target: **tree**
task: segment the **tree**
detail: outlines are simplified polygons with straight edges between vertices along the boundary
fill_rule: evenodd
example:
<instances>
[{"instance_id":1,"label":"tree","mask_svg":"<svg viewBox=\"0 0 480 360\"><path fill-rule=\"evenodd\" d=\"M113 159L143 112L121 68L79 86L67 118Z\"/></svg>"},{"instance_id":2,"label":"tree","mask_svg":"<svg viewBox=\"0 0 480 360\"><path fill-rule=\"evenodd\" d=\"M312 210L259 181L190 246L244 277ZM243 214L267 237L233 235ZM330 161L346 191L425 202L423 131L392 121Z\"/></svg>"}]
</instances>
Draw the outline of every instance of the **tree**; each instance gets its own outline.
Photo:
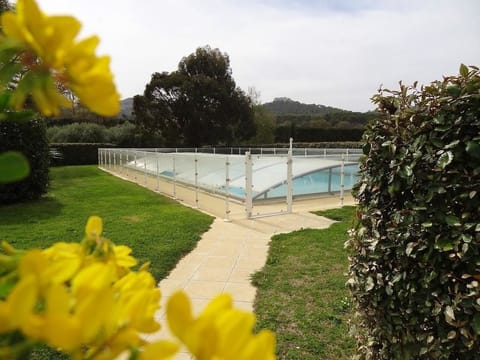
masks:
<instances>
[{"instance_id":1,"label":"tree","mask_svg":"<svg viewBox=\"0 0 480 360\"><path fill-rule=\"evenodd\" d=\"M256 132L254 137L250 141L251 143L259 145L262 144L273 144L275 141L275 129L276 125L275 116L271 111L262 105L256 105L253 107L254 113L254 118L255 128Z\"/></svg>"},{"instance_id":2,"label":"tree","mask_svg":"<svg viewBox=\"0 0 480 360\"><path fill-rule=\"evenodd\" d=\"M195 52L181 60L176 71L169 73L165 72L152 74L151 81L147 84L143 95L134 96L134 112L136 124L145 132L160 132L165 139L167 146L194 146L228 144L238 143L253 136L255 131L252 105L250 99L241 89L237 87L233 78L228 55L207 46L202 48L198 48Z\"/></svg>"}]
</instances>

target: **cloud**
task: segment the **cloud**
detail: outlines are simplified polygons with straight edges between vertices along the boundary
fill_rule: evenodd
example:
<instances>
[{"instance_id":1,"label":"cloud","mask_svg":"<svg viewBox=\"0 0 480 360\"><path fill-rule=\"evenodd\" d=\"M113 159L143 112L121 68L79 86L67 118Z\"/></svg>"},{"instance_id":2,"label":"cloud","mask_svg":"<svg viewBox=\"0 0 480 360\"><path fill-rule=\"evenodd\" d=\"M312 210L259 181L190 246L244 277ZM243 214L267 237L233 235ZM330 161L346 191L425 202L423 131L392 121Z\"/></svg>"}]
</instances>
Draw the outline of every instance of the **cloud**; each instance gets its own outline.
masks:
<instances>
[{"instance_id":1,"label":"cloud","mask_svg":"<svg viewBox=\"0 0 480 360\"><path fill-rule=\"evenodd\" d=\"M380 1L368 0L339 2L331 0L320 1L252 0L236 1L204 0L200 2L192 0L139 1L121 0L84 1L38 0L42 7L49 13L71 13L84 22L84 34L99 34L102 40L99 52L111 54L117 85L124 97L141 93L153 72L173 71L181 58L193 52L197 47L207 45L219 48L230 56L233 75L239 86L246 90L251 85L262 93L262 101L270 101L275 97L286 96L303 102L323 104L353 110L363 111L373 108L369 100L382 82L387 87L396 87L398 81L427 83L447 74L457 73L460 63L479 65L480 49L478 45L480 4L477 0L439 1L428 0L420 1Z\"/></svg>"}]
</instances>

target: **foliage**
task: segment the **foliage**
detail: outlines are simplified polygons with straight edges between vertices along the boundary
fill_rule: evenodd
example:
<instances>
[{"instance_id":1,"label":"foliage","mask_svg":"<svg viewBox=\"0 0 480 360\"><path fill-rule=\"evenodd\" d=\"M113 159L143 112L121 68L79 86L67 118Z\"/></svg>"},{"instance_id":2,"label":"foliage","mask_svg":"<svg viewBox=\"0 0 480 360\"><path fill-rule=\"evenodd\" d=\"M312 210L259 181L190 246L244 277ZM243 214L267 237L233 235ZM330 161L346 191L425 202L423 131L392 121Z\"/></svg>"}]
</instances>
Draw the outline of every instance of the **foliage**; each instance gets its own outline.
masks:
<instances>
[{"instance_id":1,"label":"foliage","mask_svg":"<svg viewBox=\"0 0 480 360\"><path fill-rule=\"evenodd\" d=\"M253 138L249 139L249 142L253 144L272 143L275 141L275 118L274 114L267 109L261 105L254 105L253 109L254 111L255 135Z\"/></svg>"},{"instance_id":2,"label":"foliage","mask_svg":"<svg viewBox=\"0 0 480 360\"><path fill-rule=\"evenodd\" d=\"M159 305L160 291L156 289L153 277L143 267L138 271L129 270L138 263L130 254L131 250L125 246L116 246L107 239L101 236L103 226L100 218L93 216L88 220L85 230L85 236L80 244L59 242L44 250L35 249L24 251L17 251L5 242L2 244L5 254L1 256L4 266L0 275L3 287L7 292L2 294L0 302L0 318L2 338L0 353L2 358L20 358L26 356L32 348L32 342L42 342L61 349L76 358L82 357L89 358L104 356L109 353L113 358L124 351L126 343L134 347L143 345L140 336L140 332L152 333L160 328L153 316ZM83 348L83 344L89 344L88 350Z\"/></svg>"},{"instance_id":3,"label":"foliage","mask_svg":"<svg viewBox=\"0 0 480 360\"><path fill-rule=\"evenodd\" d=\"M50 143L106 143L110 141L109 132L105 126L92 123L75 123L70 125L49 127L47 130L47 137Z\"/></svg>"},{"instance_id":4,"label":"foliage","mask_svg":"<svg viewBox=\"0 0 480 360\"><path fill-rule=\"evenodd\" d=\"M54 166L79 165L89 165L98 164L98 149L111 147L114 145L107 143L50 143L50 151L56 155L51 160L51 165Z\"/></svg>"},{"instance_id":5,"label":"foliage","mask_svg":"<svg viewBox=\"0 0 480 360\"><path fill-rule=\"evenodd\" d=\"M47 191L48 183L49 150L46 135L46 129L44 120L39 117L29 119L30 115L26 113L27 119L22 117L18 118L9 114L7 118L0 120L0 154L9 151L16 151L24 155L28 161L30 170L29 176L17 182L0 184L0 204L29 200L38 198ZM20 168L26 165L21 162L17 162Z\"/></svg>"},{"instance_id":6,"label":"foliage","mask_svg":"<svg viewBox=\"0 0 480 360\"><path fill-rule=\"evenodd\" d=\"M72 123L68 124L68 120L64 118L63 123L67 123L67 125L53 126L47 128L47 137L50 143L60 144L61 143L89 143L93 142L100 143L109 143L119 147L162 147L164 143L164 139L159 134L153 133L141 133L134 124L126 121L114 122L115 126L105 126L113 124L100 124L89 122Z\"/></svg>"},{"instance_id":7,"label":"foliage","mask_svg":"<svg viewBox=\"0 0 480 360\"><path fill-rule=\"evenodd\" d=\"M347 230L351 225L355 207L342 207L344 208L318 212L320 216L334 217L339 221L328 228L319 230L307 229L285 234L275 235L270 242L266 266L253 276L253 282L258 288L254 306L259 322L257 327L274 329L277 335L277 358L289 360L349 359L353 353L354 341L348 334L348 322L352 311L348 291L345 286L346 274L348 266L347 253L343 245L347 238Z\"/></svg>"},{"instance_id":8,"label":"foliage","mask_svg":"<svg viewBox=\"0 0 480 360\"><path fill-rule=\"evenodd\" d=\"M363 129L358 129L350 128L352 129L329 128L303 127L291 126L278 126L275 130L275 141L280 142L288 142L291 136L295 142L328 142L351 141L359 141L362 139Z\"/></svg>"},{"instance_id":9,"label":"foliage","mask_svg":"<svg viewBox=\"0 0 480 360\"><path fill-rule=\"evenodd\" d=\"M478 68L461 65L459 76L450 76L422 87L400 85L400 90L381 90L373 98L383 116L380 120L369 125L364 135L364 158L361 163L360 180L353 191L358 202L358 220L349 243L352 252L349 284L356 302L358 347L359 357L367 359L477 359L480 352L480 99L480 74Z\"/></svg>"},{"instance_id":10,"label":"foliage","mask_svg":"<svg viewBox=\"0 0 480 360\"><path fill-rule=\"evenodd\" d=\"M27 356L37 341L61 349L75 358L96 359L115 358L125 351L129 351L131 359L170 359L181 346L176 342L163 340L150 343L144 342L139 334L154 333L160 326L153 316L159 307L160 293L151 274L147 270L148 264L143 264L137 272L130 269L138 263L130 254L132 250L126 246L117 246L102 236L103 226L101 218L93 216L88 219L84 238L80 244L59 242L44 250L17 251L4 241L2 246L5 253L2 257L3 268L0 277L3 287L0 303L0 332L3 336L0 351L1 358L22 358ZM266 330L254 335L251 331L255 322L254 314L234 309L230 295L223 294L212 300L198 318L193 318L189 299L182 291L171 296L167 303L167 320L174 335L200 360L204 359L223 358L245 360L254 358L274 359L274 335ZM225 324L233 325L227 330Z\"/></svg>"},{"instance_id":11,"label":"foliage","mask_svg":"<svg viewBox=\"0 0 480 360\"><path fill-rule=\"evenodd\" d=\"M191 146L198 147L204 145L231 144L250 138L254 133L253 111L250 100L241 89L237 87L231 73L230 63L228 55L206 46L181 60L176 71L169 73L154 73L146 86L143 96L134 96L134 112L137 123L145 132L160 132L165 139L167 146Z\"/></svg>"},{"instance_id":12,"label":"foliage","mask_svg":"<svg viewBox=\"0 0 480 360\"><path fill-rule=\"evenodd\" d=\"M69 88L89 109L106 116L114 116L120 111L119 95L116 91L109 65L110 60L108 56L99 57L95 56L95 49L100 40L95 36L79 41L75 39L80 31L81 25L78 20L70 16L50 16L43 14L33 0L19 0L16 5L16 12L8 11L3 13L1 19L2 30L5 35L0 48L0 74L2 81L15 79L10 104L16 110L22 109L29 94L36 105L44 115L57 115L62 106L67 107L71 104L58 88Z\"/></svg>"}]
</instances>

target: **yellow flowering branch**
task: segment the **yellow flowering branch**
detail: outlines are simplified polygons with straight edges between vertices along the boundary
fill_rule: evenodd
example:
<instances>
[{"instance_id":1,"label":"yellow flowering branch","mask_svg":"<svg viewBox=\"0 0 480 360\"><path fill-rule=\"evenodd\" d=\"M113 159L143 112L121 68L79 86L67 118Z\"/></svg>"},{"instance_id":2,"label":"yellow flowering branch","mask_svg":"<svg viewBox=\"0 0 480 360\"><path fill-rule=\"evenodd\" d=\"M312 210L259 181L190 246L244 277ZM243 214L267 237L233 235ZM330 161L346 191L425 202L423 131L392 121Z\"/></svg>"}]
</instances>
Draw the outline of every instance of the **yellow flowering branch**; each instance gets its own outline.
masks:
<instances>
[{"instance_id":1,"label":"yellow flowering branch","mask_svg":"<svg viewBox=\"0 0 480 360\"><path fill-rule=\"evenodd\" d=\"M165 340L149 343L142 339L142 334L157 332L161 328L154 316L159 307L161 293L148 269L148 263L135 270L138 263L127 246L118 246L102 235L103 225L101 217L93 216L88 219L83 240L79 243L58 242L46 249L17 250L5 242L1 242L0 267L0 358L25 358L31 349L42 344L58 349L76 359L114 359L124 353L132 360L171 359L183 344L199 360L220 360L275 359L275 335L268 331L253 334L254 314L234 309L230 295L222 294L212 300L198 317L193 316L189 298L182 292L175 293L168 301L167 316L169 327L178 340ZM49 16L42 13L34 0L18 0L15 12L4 12L0 20L4 35L0 35L0 92L0 121L13 114L29 117L31 112L11 112L24 108L26 99L30 96L41 113L48 116L58 114L60 107L69 105L66 98L59 92L59 88L72 90L89 109L102 115L110 116L119 113L119 96L113 82L109 56L97 57L94 53L99 41L96 35L80 41L76 39L82 25L75 18L68 16ZM18 153L0 153L0 182L18 181L28 173L28 165ZM13 166L21 161L23 166Z\"/></svg>"},{"instance_id":2,"label":"yellow flowering branch","mask_svg":"<svg viewBox=\"0 0 480 360\"><path fill-rule=\"evenodd\" d=\"M27 97L30 93L40 112L47 116L59 114L59 108L68 106L69 102L58 90L56 83L72 90L87 107L101 115L110 116L116 115L120 110L119 102L120 98L113 82L113 75L110 70L110 60L108 56L97 57L94 52L100 40L95 36L80 41L75 40L82 26L75 18L69 16L48 16L41 12L34 0L18 0L15 12L5 12L1 18L1 26L5 36L2 40L1 52L2 66L0 73L2 78L15 75L20 78L13 92L11 102L14 109L21 109Z\"/></svg>"}]
</instances>

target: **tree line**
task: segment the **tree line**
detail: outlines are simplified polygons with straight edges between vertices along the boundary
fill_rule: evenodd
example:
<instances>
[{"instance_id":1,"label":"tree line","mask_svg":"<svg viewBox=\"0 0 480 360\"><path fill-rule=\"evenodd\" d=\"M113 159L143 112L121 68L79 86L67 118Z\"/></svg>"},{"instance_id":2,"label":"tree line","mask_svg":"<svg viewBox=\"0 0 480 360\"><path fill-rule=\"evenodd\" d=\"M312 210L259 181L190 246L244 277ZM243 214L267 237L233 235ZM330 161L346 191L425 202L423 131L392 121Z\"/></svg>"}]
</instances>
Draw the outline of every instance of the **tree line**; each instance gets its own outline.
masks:
<instances>
[{"instance_id":1,"label":"tree line","mask_svg":"<svg viewBox=\"0 0 480 360\"><path fill-rule=\"evenodd\" d=\"M71 110L66 110L59 118L48 121L50 141L61 142L92 142L84 137L90 136L103 142L113 142L119 146L191 147L212 146L227 146L243 144L264 144L287 141L291 135L297 141L311 142L330 141L359 141L364 127L369 121L375 118L376 113L357 113L321 105L305 104L286 98L278 98L269 103L261 104L259 100L259 93L254 89L249 89L248 94L238 87L232 75L229 56L219 50L206 46L197 48L195 52L181 59L175 71L153 73L142 94L133 97L133 109L131 117L120 116L113 119L107 119L90 113L73 101L74 105ZM87 125L92 123L98 126Z\"/></svg>"}]
</instances>

